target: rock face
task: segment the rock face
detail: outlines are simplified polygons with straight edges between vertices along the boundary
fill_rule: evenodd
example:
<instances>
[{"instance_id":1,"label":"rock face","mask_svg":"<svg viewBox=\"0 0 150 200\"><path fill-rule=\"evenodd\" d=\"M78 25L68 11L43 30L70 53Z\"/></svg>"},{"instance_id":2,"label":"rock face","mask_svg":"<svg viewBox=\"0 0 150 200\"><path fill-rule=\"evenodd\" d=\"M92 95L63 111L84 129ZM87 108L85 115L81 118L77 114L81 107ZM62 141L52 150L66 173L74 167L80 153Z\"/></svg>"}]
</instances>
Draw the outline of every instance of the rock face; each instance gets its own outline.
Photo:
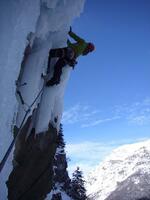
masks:
<instances>
[{"instance_id":1,"label":"rock face","mask_svg":"<svg viewBox=\"0 0 150 200\"><path fill-rule=\"evenodd\" d=\"M71 199L70 194L70 187L71 180L68 174L67 167L68 167L66 155L65 148L65 144L63 136L63 132L62 125L60 125L60 128L57 139L57 146L56 153L54 159L53 169L54 173L53 182L53 189L51 193L51 199L54 200L61 200ZM48 199L50 199L49 197Z\"/></svg>"},{"instance_id":2,"label":"rock face","mask_svg":"<svg viewBox=\"0 0 150 200\"><path fill-rule=\"evenodd\" d=\"M12 1L0 1L0 9L2 34L0 34L1 54L0 64L1 74L1 87L0 112L2 113L0 131L0 146L1 150L0 159L6 161L5 152L9 152L10 155L4 169L1 174L0 191L0 199L3 200L7 198L10 200L40 200L44 199L47 193L51 190L52 186L53 162L56 150L56 145L57 131L59 127L62 116L65 89L72 69L68 66L64 67L61 76L60 83L51 87L46 87L45 81L52 79L55 64L57 59L53 59L48 68L49 51L53 48L57 48L66 47L69 28L75 18L78 17L83 10L84 4L84 0L67 0L63 1L57 0L14 0ZM13 139L12 127L14 126L20 137L14 136L17 141ZM15 142L15 146L14 159L10 147L13 147ZM46 75L45 80L40 74ZM12 159L15 166L12 166ZM3 163L0 167L2 170ZM7 189L5 182L7 181Z\"/></svg>"},{"instance_id":3,"label":"rock face","mask_svg":"<svg viewBox=\"0 0 150 200\"><path fill-rule=\"evenodd\" d=\"M65 154L63 155L64 154L55 156L54 163L54 174L53 183L52 198L50 199L55 200L65 200L65 199L63 194L64 192L68 199L71 199L70 194L70 183L71 181L68 174L67 167L66 155Z\"/></svg>"},{"instance_id":4,"label":"rock face","mask_svg":"<svg viewBox=\"0 0 150 200\"><path fill-rule=\"evenodd\" d=\"M69 185L71 181L68 174L67 167L68 167L66 159L66 155L64 154L57 154L59 155L55 156L54 165L54 167L57 166L55 169L55 171L54 182L57 183L61 184L63 190L66 191L69 189Z\"/></svg>"},{"instance_id":5,"label":"rock face","mask_svg":"<svg viewBox=\"0 0 150 200\"><path fill-rule=\"evenodd\" d=\"M26 138L26 132L27 132L31 122L31 117L29 117L20 134L18 138L15 146L14 159L13 164L14 162L14 167L11 173L7 182L8 190L8 200L44 200L48 192L50 192L52 188L53 168L53 160L55 153L56 149L57 131L53 126L49 124L49 130L36 136L33 128L32 132L28 138Z\"/></svg>"},{"instance_id":6,"label":"rock face","mask_svg":"<svg viewBox=\"0 0 150 200\"><path fill-rule=\"evenodd\" d=\"M122 146L113 151L111 155L106 158L89 176L87 180L88 181L87 186L87 190L89 199L94 200L127 200L150 199L150 189L149 191L150 185L150 140L146 141Z\"/></svg>"}]
</instances>

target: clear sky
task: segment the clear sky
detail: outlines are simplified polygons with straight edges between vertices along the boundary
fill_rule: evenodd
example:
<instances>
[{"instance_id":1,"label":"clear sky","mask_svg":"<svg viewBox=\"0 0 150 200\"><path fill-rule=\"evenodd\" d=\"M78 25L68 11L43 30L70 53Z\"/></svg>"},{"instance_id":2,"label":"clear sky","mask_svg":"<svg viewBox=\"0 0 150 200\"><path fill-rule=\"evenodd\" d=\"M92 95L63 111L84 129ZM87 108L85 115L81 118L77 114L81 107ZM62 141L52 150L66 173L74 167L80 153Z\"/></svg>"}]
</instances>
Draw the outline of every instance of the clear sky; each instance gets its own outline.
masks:
<instances>
[{"instance_id":1,"label":"clear sky","mask_svg":"<svg viewBox=\"0 0 150 200\"><path fill-rule=\"evenodd\" d=\"M99 161L115 146L120 144L129 143L150 137L150 0L99 0L93 1L87 0L85 6L84 11L80 17L74 23L72 27L74 31L86 40L94 43L96 47L96 51L90 55L78 58L78 64L75 69L71 74L70 80L65 95L64 118L63 118L65 141L69 144L68 151L73 162L86 163L88 158L77 156L78 150L84 149L83 156L88 152L94 154L94 152L100 155L93 161L93 165L99 157Z\"/></svg>"}]
</instances>

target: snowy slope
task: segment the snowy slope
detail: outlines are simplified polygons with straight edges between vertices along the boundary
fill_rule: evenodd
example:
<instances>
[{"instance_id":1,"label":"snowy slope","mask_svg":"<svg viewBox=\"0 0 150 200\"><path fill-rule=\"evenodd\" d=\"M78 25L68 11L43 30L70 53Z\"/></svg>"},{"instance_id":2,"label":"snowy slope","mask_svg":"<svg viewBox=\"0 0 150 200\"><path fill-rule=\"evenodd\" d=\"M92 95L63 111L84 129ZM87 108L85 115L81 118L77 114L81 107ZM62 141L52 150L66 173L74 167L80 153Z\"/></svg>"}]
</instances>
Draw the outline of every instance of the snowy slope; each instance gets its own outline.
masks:
<instances>
[{"instance_id":1,"label":"snowy slope","mask_svg":"<svg viewBox=\"0 0 150 200\"><path fill-rule=\"evenodd\" d=\"M122 199L127 200L135 200L137 196L141 196L136 194L135 190L138 191L139 186L133 187L133 181L137 185L142 183L145 184L145 181L150 187L150 181L142 180L145 179L141 177L146 177L148 174L150 178L150 140L146 141L122 146L113 151L111 155L106 158L93 172L91 172L87 180L88 181L87 186L88 196L89 194L90 199L95 200L103 200L110 195L111 192L120 191L120 190L123 192L121 193L124 198L120 198ZM108 200L120 200L113 193L112 194ZM144 185L143 187L145 190L143 190L143 193L147 193L146 192L146 188ZM128 191L128 198L127 196L127 189ZM115 196L115 198L110 198L114 196ZM133 188L134 188L134 193L131 192L133 192ZM119 190L121 186L122 190L121 189ZM138 192L141 193L141 191ZM125 188L126 185L126 190Z\"/></svg>"},{"instance_id":2,"label":"snowy slope","mask_svg":"<svg viewBox=\"0 0 150 200\"><path fill-rule=\"evenodd\" d=\"M150 185L150 174L142 171L143 170L139 170L139 171L128 177L127 179L120 183L118 183L116 190L111 193L106 199L107 200L143 200L150 200L150 189L149 191Z\"/></svg>"},{"instance_id":3,"label":"snowy slope","mask_svg":"<svg viewBox=\"0 0 150 200\"><path fill-rule=\"evenodd\" d=\"M48 54L49 49L66 45L67 35L68 30L74 18L80 15L84 4L84 0L25 0L13 0L7 1L0 1L0 25L1 29L0 40L0 85L1 87L0 100L0 160L1 160L9 145L12 140L12 132L11 128L13 123L19 126L24 116L27 107L23 108L18 97L16 99L16 87L15 82L18 78L20 71L25 49L27 45L30 45L31 49L24 63L24 69L20 79L20 84L25 82L28 84L19 88L25 102L29 105L31 104L43 85L43 81L41 78L41 73L46 71ZM38 101L32 108L30 114L35 107L37 107L37 103L40 103L40 107L38 111L36 129L36 133L41 132L47 129L49 121L54 122L54 117L58 117L57 124L54 125L58 128L61 117L63 108L63 98L65 86L71 69L66 67L63 72L62 80L60 85L44 89L42 97L38 99ZM11 167L11 156L0 176L0 186L1 196L6 196L6 191L5 182Z\"/></svg>"}]
</instances>

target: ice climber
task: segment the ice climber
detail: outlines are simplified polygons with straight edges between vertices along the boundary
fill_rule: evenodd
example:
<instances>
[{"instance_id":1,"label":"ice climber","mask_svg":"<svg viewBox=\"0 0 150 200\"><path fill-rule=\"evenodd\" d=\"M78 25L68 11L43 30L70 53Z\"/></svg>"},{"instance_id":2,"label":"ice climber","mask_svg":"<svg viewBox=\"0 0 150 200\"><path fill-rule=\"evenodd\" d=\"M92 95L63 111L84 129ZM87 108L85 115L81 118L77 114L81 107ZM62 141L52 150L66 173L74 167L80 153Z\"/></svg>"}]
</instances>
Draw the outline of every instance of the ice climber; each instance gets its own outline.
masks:
<instances>
[{"instance_id":1,"label":"ice climber","mask_svg":"<svg viewBox=\"0 0 150 200\"><path fill-rule=\"evenodd\" d=\"M72 31L71 27L70 26L70 31L68 32L69 36L75 40L77 42L75 43L71 43L69 39L67 42L67 47L54 49L51 49L49 53L48 65L48 69L50 68L50 64L51 58L58 58L58 59L54 67L54 73L52 78L46 82L46 86L51 86L56 84L56 85L60 83L60 79L62 72L62 68L68 65L74 68L74 67L77 63L76 60L80 55L84 56L91 52L95 49L94 44L86 42L86 41L78 36L73 32Z\"/></svg>"}]
</instances>

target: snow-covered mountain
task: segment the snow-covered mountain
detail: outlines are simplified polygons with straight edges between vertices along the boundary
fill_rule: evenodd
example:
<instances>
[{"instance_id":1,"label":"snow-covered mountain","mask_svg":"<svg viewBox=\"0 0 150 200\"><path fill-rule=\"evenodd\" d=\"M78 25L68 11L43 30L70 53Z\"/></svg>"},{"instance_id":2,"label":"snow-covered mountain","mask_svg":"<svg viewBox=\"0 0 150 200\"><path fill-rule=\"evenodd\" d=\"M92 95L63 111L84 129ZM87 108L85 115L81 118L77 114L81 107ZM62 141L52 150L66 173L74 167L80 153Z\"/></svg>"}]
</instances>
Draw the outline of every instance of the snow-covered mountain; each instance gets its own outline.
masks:
<instances>
[{"instance_id":1,"label":"snow-covered mountain","mask_svg":"<svg viewBox=\"0 0 150 200\"><path fill-rule=\"evenodd\" d=\"M87 184L86 186L88 194L90 200L125 200L150 199L150 140L146 140L148 141L140 142L133 144L124 145L116 149L94 170L90 174L87 179Z\"/></svg>"}]
</instances>

